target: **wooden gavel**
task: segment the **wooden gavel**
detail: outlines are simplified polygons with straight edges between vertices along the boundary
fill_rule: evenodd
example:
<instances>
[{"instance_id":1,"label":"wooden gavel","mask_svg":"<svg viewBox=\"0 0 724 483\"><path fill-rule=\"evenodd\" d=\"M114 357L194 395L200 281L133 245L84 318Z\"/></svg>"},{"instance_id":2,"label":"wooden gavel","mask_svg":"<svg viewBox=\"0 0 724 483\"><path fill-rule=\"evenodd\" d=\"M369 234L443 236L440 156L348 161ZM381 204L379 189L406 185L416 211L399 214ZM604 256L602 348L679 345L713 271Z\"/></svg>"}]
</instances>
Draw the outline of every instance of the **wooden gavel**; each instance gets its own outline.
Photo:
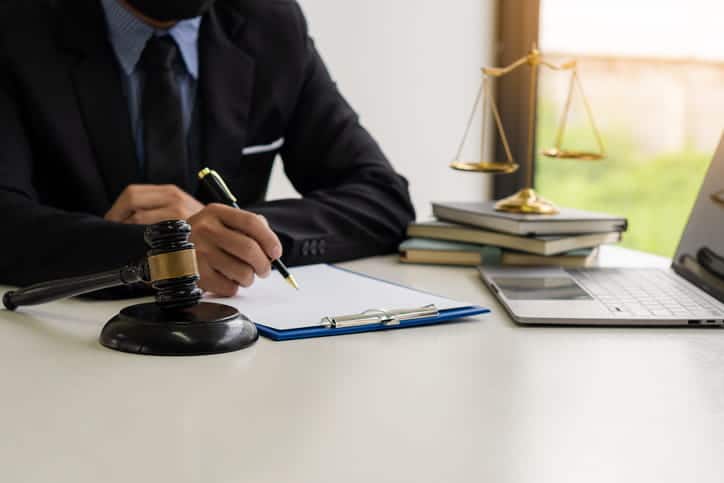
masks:
<instances>
[{"instance_id":1,"label":"wooden gavel","mask_svg":"<svg viewBox=\"0 0 724 483\"><path fill-rule=\"evenodd\" d=\"M151 225L145 231L145 240L150 249L145 258L114 270L35 284L26 288L8 292L3 297L3 303L7 309L14 310L21 306L36 305L84 294L98 290L143 282L150 284L156 290L156 303L162 308L171 310L191 307L200 301L203 292L196 286L199 278L194 246L189 240L191 229L189 224L181 220L174 220Z\"/></svg>"},{"instance_id":2,"label":"wooden gavel","mask_svg":"<svg viewBox=\"0 0 724 483\"><path fill-rule=\"evenodd\" d=\"M142 260L133 262L115 270L41 283L6 293L3 297L3 303L8 310L15 310L21 306L36 305L104 289L143 282L155 289L155 303L137 304L124 309L107 323L101 332L100 341L106 347L126 352L160 355L198 355L234 351L250 346L259 337L256 327L233 307L217 303L201 302L203 291L198 287L199 275L194 245L190 242L191 226L183 220L171 220L148 226L143 237L150 250Z\"/></svg>"}]
</instances>

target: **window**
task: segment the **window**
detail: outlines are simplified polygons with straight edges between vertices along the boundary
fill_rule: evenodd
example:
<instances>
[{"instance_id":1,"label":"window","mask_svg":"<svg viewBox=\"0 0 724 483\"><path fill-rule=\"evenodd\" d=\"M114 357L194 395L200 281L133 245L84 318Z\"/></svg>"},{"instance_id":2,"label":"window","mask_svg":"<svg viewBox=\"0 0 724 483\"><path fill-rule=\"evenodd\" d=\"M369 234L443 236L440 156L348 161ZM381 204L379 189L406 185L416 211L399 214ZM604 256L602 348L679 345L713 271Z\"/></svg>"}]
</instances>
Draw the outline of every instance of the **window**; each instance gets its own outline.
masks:
<instances>
[{"instance_id":1,"label":"window","mask_svg":"<svg viewBox=\"0 0 724 483\"><path fill-rule=\"evenodd\" d=\"M724 5L706 0L669 0L652 3L611 0L604 2L582 2L574 0L540 0L539 46L544 55L555 62L578 58L580 78L605 144L608 158L600 162L548 159L539 154L536 160L535 188L544 196L563 206L620 214L629 218L630 228L624 239L624 246L668 256L673 255L708 164L724 128L724 49L721 40L721 20L724 16ZM552 145L567 92L569 79L567 75L542 69L538 93L536 149L538 153ZM565 147L595 150L596 145L580 98L574 97L564 141Z\"/></svg>"}]
</instances>

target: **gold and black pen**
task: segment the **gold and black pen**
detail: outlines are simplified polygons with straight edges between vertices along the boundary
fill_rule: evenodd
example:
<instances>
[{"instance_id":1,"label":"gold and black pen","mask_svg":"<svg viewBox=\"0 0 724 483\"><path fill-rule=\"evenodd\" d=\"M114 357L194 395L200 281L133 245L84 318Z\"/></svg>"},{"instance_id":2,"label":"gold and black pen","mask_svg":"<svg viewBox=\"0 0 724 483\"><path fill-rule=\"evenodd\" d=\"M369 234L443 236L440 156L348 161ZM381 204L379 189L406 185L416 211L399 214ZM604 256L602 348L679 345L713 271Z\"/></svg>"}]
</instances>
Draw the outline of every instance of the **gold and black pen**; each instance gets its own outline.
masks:
<instances>
[{"instance_id":1,"label":"gold and black pen","mask_svg":"<svg viewBox=\"0 0 724 483\"><path fill-rule=\"evenodd\" d=\"M210 194L214 197L216 202L240 209L233 194L219 174L215 171L208 168L203 168L198 174L199 179L207 188ZM278 271L293 288L299 290L299 286L294 277L280 259L270 261L272 265Z\"/></svg>"}]
</instances>

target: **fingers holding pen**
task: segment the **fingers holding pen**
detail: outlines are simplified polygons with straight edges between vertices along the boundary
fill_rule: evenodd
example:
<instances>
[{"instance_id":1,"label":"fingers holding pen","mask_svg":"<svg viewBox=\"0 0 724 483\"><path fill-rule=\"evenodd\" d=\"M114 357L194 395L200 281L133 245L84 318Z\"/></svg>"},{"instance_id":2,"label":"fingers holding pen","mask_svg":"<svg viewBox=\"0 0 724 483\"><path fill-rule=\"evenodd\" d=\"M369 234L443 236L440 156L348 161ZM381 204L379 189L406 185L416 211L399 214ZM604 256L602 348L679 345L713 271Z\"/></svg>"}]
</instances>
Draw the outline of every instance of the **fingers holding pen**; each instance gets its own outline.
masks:
<instances>
[{"instance_id":1,"label":"fingers holding pen","mask_svg":"<svg viewBox=\"0 0 724 483\"><path fill-rule=\"evenodd\" d=\"M198 261L199 273L200 276L199 285L203 290L222 297L232 297L237 293L239 286L237 282L229 278L216 270L210 265L208 260L199 257Z\"/></svg>"},{"instance_id":2,"label":"fingers holding pen","mask_svg":"<svg viewBox=\"0 0 724 483\"><path fill-rule=\"evenodd\" d=\"M210 205L189 219L192 229L191 241L195 244L200 266L201 277L200 284L202 288L222 294L230 293L229 281L236 286L248 287L253 284L255 275L264 278L271 273L270 254L281 253L281 244L263 219L251 213L221 205Z\"/></svg>"},{"instance_id":3,"label":"fingers holding pen","mask_svg":"<svg viewBox=\"0 0 724 483\"><path fill-rule=\"evenodd\" d=\"M219 204L211 204L206 207L217 213L220 220L229 228L233 230L244 234L255 241L261 248L268 258L273 259L281 258L282 254L282 246L280 241L276 234L272 231L268 223L264 217L251 212L238 209Z\"/></svg>"}]
</instances>

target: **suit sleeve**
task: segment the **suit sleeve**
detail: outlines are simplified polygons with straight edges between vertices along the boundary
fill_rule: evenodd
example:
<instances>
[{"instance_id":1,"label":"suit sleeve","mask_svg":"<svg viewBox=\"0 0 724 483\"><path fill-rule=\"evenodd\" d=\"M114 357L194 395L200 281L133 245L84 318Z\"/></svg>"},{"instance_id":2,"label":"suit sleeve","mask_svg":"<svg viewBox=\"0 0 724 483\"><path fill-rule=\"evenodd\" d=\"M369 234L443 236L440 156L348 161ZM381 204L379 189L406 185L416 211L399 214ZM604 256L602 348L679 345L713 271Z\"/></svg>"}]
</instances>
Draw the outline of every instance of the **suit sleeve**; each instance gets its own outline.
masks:
<instances>
[{"instance_id":1,"label":"suit sleeve","mask_svg":"<svg viewBox=\"0 0 724 483\"><path fill-rule=\"evenodd\" d=\"M112 223L91 215L67 212L43 205L40 201L33 184L34 171L32 150L23 121L19 100L19 91L13 84L9 72L0 57L0 284L22 285L115 268L143 255L145 248L143 238L144 227Z\"/></svg>"},{"instance_id":2,"label":"suit sleeve","mask_svg":"<svg viewBox=\"0 0 724 483\"><path fill-rule=\"evenodd\" d=\"M395 250L404 236L407 224L414 219L414 211L409 197L407 181L395 172L378 145L359 122L358 117L339 92L309 37L302 13L295 3L304 49L304 81L286 132L286 143L282 153L285 172L302 199L276 201L250 208L266 217L284 244L285 260L289 265L340 261L353 258L389 253Z\"/></svg>"}]
</instances>

